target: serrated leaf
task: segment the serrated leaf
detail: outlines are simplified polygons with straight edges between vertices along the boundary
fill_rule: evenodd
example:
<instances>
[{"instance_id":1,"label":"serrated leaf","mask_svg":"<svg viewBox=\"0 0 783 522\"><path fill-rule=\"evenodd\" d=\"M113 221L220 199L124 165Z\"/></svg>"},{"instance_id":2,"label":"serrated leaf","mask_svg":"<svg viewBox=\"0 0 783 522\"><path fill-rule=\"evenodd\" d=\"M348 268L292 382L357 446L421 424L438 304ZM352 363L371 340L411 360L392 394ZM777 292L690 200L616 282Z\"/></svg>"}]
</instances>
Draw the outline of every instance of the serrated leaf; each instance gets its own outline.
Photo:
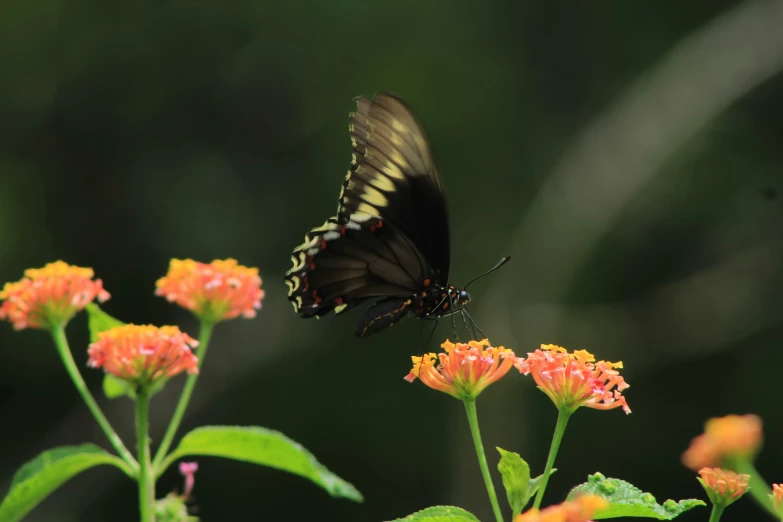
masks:
<instances>
[{"instance_id":1,"label":"serrated leaf","mask_svg":"<svg viewBox=\"0 0 783 522\"><path fill-rule=\"evenodd\" d=\"M498 469L501 474L509 505L511 508L514 516L521 513L530 498L529 492L530 486L530 469L528 463L516 453L507 451L497 447L501 457L498 465Z\"/></svg>"},{"instance_id":2,"label":"serrated leaf","mask_svg":"<svg viewBox=\"0 0 783 522\"><path fill-rule=\"evenodd\" d=\"M624 480L611 478L606 478L602 473L597 473L588 476L588 482L578 485L569 492L567 499L570 500L578 496L586 494L597 495L608 501L610 505L591 517L596 520L624 517L630 517L653 518L659 520L670 520L691 509L698 506L707 506L704 501L696 499L688 499L677 502L670 499L661 504L657 503L655 498L651 493L646 493Z\"/></svg>"},{"instance_id":3,"label":"serrated leaf","mask_svg":"<svg viewBox=\"0 0 783 522\"><path fill-rule=\"evenodd\" d=\"M115 465L127 473L127 465L120 459L90 443L78 446L65 446L45 451L21 467L13 477L8 493L0 505L0 519L4 522L15 522L21 519L56 489L72 477L91 467L106 464Z\"/></svg>"},{"instance_id":4,"label":"serrated leaf","mask_svg":"<svg viewBox=\"0 0 783 522\"><path fill-rule=\"evenodd\" d=\"M206 426L195 429L184 436L176 450L166 459L169 463L181 457L198 455L228 458L271 467L299 475L310 480L325 489L331 496L345 498L362 503L363 497L354 486L336 475L320 464L312 454L299 444L279 432L255 426ZM158 474L162 473L165 469L159 469Z\"/></svg>"},{"instance_id":5,"label":"serrated leaf","mask_svg":"<svg viewBox=\"0 0 783 522\"><path fill-rule=\"evenodd\" d=\"M90 342L92 343L97 341L98 337L98 333L105 331L117 326L121 326L125 324L121 321L111 316L105 312L95 303L90 303L85 308L88 315L88 326L90 333Z\"/></svg>"},{"instance_id":6,"label":"serrated leaf","mask_svg":"<svg viewBox=\"0 0 783 522\"><path fill-rule=\"evenodd\" d=\"M389 522L480 522L472 513L460 508L451 506L433 506L417 512L400 519L396 519Z\"/></svg>"}]
</instances>

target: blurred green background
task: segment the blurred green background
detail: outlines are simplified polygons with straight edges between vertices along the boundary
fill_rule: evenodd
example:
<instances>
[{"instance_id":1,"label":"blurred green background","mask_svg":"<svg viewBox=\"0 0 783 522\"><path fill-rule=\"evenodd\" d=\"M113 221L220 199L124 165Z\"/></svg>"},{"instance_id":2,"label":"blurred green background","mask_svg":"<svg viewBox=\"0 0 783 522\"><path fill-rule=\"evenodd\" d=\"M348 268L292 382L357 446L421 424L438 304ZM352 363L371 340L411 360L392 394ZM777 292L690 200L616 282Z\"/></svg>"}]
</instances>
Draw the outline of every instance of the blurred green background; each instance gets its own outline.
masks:
<instances>
[{"instance_id":1,"label":"blurred green background","mask_svg":"<svg viewBox=\"0 0 783 522\"><path fill-rule=\"evenodd\" d=\"M52 0L5 0L0 15L0 281L19 280L24 269L58 259L93 268L113 297L103 308L129 323L177 324L196 334L194 319L152 294L171 257L205 260L230 257L260 269L267 295L258 318L219 325L183 429L209 424L254 424L280 430L312 451L322 463L361 489L365 504L334 499L302 478L246 464L203 457L196 477L194 513L208 521L259 520L382 521L435 504L456 504L489 521L491 515L460 402L402 379L420 348L421 323L411 319L368 341L352 335L357 312L320 321L298 319L287 301L283 276L305 232L331 215L351 155L346 120L354 96L390 89L409 101L426 125L447 188L453 249L451 283L462 284L510 253L513 262L472 288L474 316L493 341L523 353L550 342L624 362L632 415L581 409L569 425L545 502L554 503L594 471L629 480L659 498L705 497L693 474L680 465L680 455L708 416L753 412L763 416L767 440L781 440L779 384L783 352L783 2L706 1L367 2L166 1L125 3ZM15 332L6 324L0 326L0 485L4 495L13 471L47 447L92 441L109 446L80 401L44 332ZM512 374L483 394L477 406L492 468L498 446L521 453L539 474L543 469L556 411L530 379ZM89 470L52 494L26 521L137 521L135 487L114 469ZM101 373L86 368L86 319L82 314L68 326L72 348L90 386L128 444L133 440L131 403L100 396ZM177 378L153 400L152 440L160 440L184 379ZM769 481L783 482L783 449L769 442L757 466ZM729 509L725 520L757 520L766 516L748 499ZM183 484L173 469L158 482L158 497ZM682 520L706 520L706 508L682 516ZM452 335L444 323L434 339Z\"/></svg>"}]
</instances>

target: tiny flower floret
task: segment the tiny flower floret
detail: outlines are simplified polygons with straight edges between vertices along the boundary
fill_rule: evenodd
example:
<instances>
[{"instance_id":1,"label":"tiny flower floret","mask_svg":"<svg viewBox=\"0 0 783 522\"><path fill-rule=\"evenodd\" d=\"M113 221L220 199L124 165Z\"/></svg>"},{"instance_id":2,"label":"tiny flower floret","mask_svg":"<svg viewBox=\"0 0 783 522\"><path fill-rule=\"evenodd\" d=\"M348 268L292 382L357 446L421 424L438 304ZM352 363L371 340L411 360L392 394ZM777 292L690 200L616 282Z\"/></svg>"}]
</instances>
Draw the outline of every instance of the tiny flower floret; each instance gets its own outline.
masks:
<instances>
[{"instance_id":1,"label":"tiny flower floret","mask_svg":"<svg viewBox=\"0 0 783 522\"><path fill-rule=\"evenodd\" d=\"M590 522L591 517L598 511L608 506L608 502L599 496L593 495L586 495L577 498L574 500L551 506L542 510L532 509L515 517L513 522Z\"/></svg>"},{"instance_id":2,"label":"tiny flower floret","mask_svg":"<svg viewBox=\"0 0 783 522\"><path fill-rule=\"evenodd\" d=\"M175 302L180 306L193 312L202 319L213 322L239 317L253 318L260 307L265 292L260 288L262 281L256 268L250 268L240 265L234 259L216 260L208 264L189 259L181 260L172 258L167 274L156 282L156 295L163 296L170 302Z\"/></svg>"},{"instance_id":3,"label":"tiny flower floret","mask_svg":"<svg viewBox=\"0 0 783 522\"><path fill-rule=\"evenodd\" d=\"M27 269L19 282L6 283L0 295L3 302L0 306L0 319L7 319L18 331L25 328L48 329L57 326L64 326L71 318L88 304L97 299L101 302L106 301L111 296L103 287L100 279L93 280L94 273L92 269L70 265L62 261L56 261L38 269Z\"/></svg>"},{"instance_id":4,"label":"tiny flower floret","mask_svg":"<svg viewBox=\"0 0 783 522\"><path fill-rule=\"evenodd\" d=\"M705 467L720 466L725 459L740 458L749 458L754 456L762 441L762 422L759 416L751 414L745 415L730 415L718 418L709 419L706 423L704 433L694 438L689 447L683 454L682 459L685 466L695 471Z\"/></svg>"},{"instance_id":5,"label":"tiny flower floret","mask_svg":"<svg viewBox=\"0 0 783 522\"><path fill-rule=\"evenodd\" d=\"M698 479L704 488L713 504L727 506L736 500L748 491L748 487L750 475L744 474L739 474L732 471L719 468L708 468L706 467L699 470L700 477Z\"/></svg>"},{"instance_id":6,"label":"tiny flower floret","mask_svg":"<svg viewBox=\"0 0 783 522\"><path fill-rule=\"evenodd\" d=\"M198 469L198 463L194 461L195 462L181 462L179 466L179 471L185 478L184 490L182 495L185 500L191 495L195 481L195 474Z\"/></svg>"},{"instance_id":7,"label":"tiny flower floret","mask_svg":"<svg viewBox=\"0 0 783 522\"><path fill-rule=\"evenodd\" d=\"M461 399L477 397L485 388L505 375L512 367L516 359L512 350L501 347L496 348L489 345L489 341L485 339L481 341L472 340L467 343L453 343L447 340L441 346L446 353L430 353L420 357L416 356L412 357L413 367L411 371L404 379L412 383L417 377L428 387L444 392Z\"/></svg>"},{"instance_id":8,"label":"tiny flower floret","mask_svg":"<svg viewBox=\"0 0 783 522\"><path fill-rule=\"evenodd\" d=\"M622 362L613 363L606 361L595 362L594 355L584 350L578 350L572 353L559 346L553 345L541 345L540 349L528 354L527 359L519 359L514 365L525 375L531 374L539 388L550 397L557 407L572 412L582 406L605 410L621 407L627 415L631 411L622 392L629 387L617 369L622 368Z\"/></svg>"},{"instance_id":9,"label":"tiny flower floret","mask_svg":"<svg viewBox=\"0 0 783 522\"><path fill-rule=\"evenodd\" d=\"M98 340L90 345L88 351L89 358L88 365L95 368L101 368L119 378L141 385L150 384L158 379L171 377L184 371L191 373L198 373L198 359L191 349L197 346L198 342L174 326L133 325L129 324L116 327L98 334Z\"/></svg>"},{"instance_id":10,"label":"tiny flower floret","mask_svg":"<svg viewBox=\"0 0 783 522\"><path fill-rule=\"evenodd\" d=\"M772 492L769 496L771 500L774 510L783 517L783 484L772 484Z\"/></svg>"}]
</instances>

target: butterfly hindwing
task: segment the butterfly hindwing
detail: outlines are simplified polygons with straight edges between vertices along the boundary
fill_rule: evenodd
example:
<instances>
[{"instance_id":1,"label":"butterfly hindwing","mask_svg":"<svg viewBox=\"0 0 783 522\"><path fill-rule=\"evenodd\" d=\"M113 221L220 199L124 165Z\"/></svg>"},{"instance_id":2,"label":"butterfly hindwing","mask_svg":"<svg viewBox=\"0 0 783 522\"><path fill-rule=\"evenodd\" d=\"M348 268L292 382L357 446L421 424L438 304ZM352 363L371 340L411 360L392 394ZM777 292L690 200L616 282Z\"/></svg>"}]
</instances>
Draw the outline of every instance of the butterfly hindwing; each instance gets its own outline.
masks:
<instances>
[{"instance_id":1,"label":"butterfly hindwing","mask_svg":"<svg viewBox=\"0 0 783 522\"><path fill-rule=\"evenodd\" d=\"M370 298L393 296L405 297L414 294L422 277L426 276L426 263L421 254L413 248L393 227L385 226L381 220L372 217L364 221L340 224L334 218L307 234L304 243L295 249L292 258L293 266L286 276L286 281L289 287L289 299L302 317L322 316L332 311L339 313Z\"/></svg>"}]
</instances>

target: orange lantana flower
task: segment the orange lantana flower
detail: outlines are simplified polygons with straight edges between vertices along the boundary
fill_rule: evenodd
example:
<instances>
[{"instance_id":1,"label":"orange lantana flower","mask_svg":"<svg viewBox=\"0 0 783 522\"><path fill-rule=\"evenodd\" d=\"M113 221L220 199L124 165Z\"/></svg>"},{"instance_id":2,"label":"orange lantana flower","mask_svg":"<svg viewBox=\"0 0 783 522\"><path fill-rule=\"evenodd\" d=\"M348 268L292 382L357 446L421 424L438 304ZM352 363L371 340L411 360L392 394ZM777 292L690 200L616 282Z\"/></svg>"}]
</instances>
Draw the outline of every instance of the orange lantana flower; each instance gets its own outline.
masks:
<instances>
[{"instance_id":1,"label":"orange lantana flower","mask_svg":"<svg viewBox=\"0 0 783 522\"><path fill-rule=\"evenodd\" d=\"M146 385L163 378L171 377L185 371L192 373L198 373L198 359L191 349L197 346L198 342L174 326L133 325L129 324L115 327L98 334L98 340L90 345L88 351L89 358L88 365L95 368L101 368L117 377L139 385Z\"/></svg>"},{"instance_id":2,"label":"orange lantana flower","mask_svg":"<svg viewBox=\"0 0 783 522\"><path fill-rule=\"evenodd\" d=\"M585 350L578 350L572 353L557 345L541 345L541 349L529 354L526 359L520 359L515 365L524 375L531 374L540 390L547 394L559 409L564 409L572 412L582 406L605 410L622 407L626 414L631 412L622 391L630 387L616 369L622 368L622 362L613 363L605 361L595 362L594 356Z\"/></svg>"},{"instance_id":3,"label":"orange lantana flower","mask_svg":"<svg viewBox=\"0 0 783 522\"><path fill-rule=\"evenodd\" d=\"M692 440L689 447L682 456L683 464L692 470L697 471L704 467L720 466L724 460L736 457L747 458L754 456L762 441L762 423L759 417L752 414L746 415L729 415L724 417L709 419L705 425L705 432Z\"/></svg>"},{"instance_id":4,"label":"orange lantana flower","mask_svg":"<svg viewBox=\"0 0 783 522\"><path fill-rule=\"evenodd\" d=\"M417 377L427 386L461 399L477 397L485 388L505 375L514 364L516 358L512 349L490 347L488 339L480 341L470 341L466 343L453 343L447 340L441 346L446 352L437 354L430 353L420 357L416 356L412 357L413 367L405 379L411 383Z\"/></svg>"},{"instance_id":5,"label":"orange lantana flower","mask_svg":"<svg viewBox=\"0 0 783 522\"><path fill-rule=\"evenodd\" d=\"M573 500L549 507L542 510L532 509L515 517L513 522L589 522L590 518L599 510L608 506L608 502L599 496L591 495L586 495Z\"/></svg>"},{"instance_id":6,"label":"orange lantana flower","mask_svg":"<svg viewBox=\"0 0 783 522\"><path fill-rule=\"evenodd\" d=\"M96 298L102 302L110 298L110 294L103 288L101 280L93 280L93 269L73 266L61 261L56 261L38 269L27 269L19 282L6 283L0 294L0 299L4 300L0 308L0 319L6 319L12 323L15 329L20 330L25 328L48 329L57 326L64 326L73 316Z\"/></svg>"},{"instance_id":7,"label":"orange lantana flower","mask_svg":"<svg viewBox=\"0 0 783 522\"><path fill-rule=\"evenodd\" d=\"M719 468L709 468L705 467L698 471L701 477L697 478L704 488L713 504L718 505L726 506L732 503L747 492L750 475L744 474L739 474L732 471Z\"/></svg>"},{"instance_id":8,"label":"orange lantana flower","mask_svg":"<svg viewBox=\"0 0 783 522\"><path fill-rule=\"evenodd\" d=\"M240 265L234 259L216 260L208 264L188 259L184 260L172 259L167 274L156 282L156 295L163 296L171 302L175 302L180 306L193 312L201 319L212 322L235 318L241 316L248 318L256 317L256 310L261 309L261 301L265 293L260 287L262 281L258 274L258 268L250 268Z\"/></svg>"}]
</instances>

